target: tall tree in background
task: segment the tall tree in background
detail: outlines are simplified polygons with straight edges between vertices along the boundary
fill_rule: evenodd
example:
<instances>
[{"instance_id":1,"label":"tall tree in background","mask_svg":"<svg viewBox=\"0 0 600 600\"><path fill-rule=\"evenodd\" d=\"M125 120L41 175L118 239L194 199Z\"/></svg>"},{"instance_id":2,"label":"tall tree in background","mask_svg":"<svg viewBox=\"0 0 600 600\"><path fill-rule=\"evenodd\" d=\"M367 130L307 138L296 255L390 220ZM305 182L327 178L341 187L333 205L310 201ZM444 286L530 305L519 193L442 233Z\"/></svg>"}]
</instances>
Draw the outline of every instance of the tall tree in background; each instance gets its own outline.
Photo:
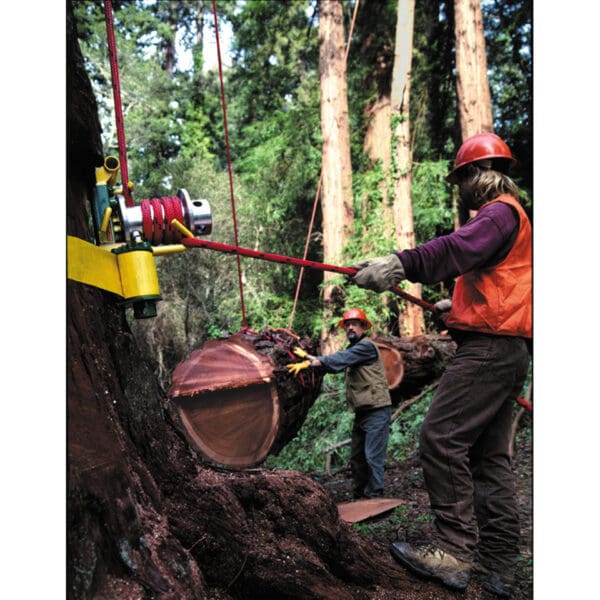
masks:
<instances>
[{"instance_id":1,"label":"tall tree in background","mask_svg":"<svg viewBox=\"0 0 600 600\"><path fill-rule=\"evenodd\" d=\"M480 0L455 0L456 71L457 75L456 79L461 131L461 136L463 141L474 134L482 132L493 132L493 123L490 91L487 72L486 48Z\"/></svg>"},{"instance_id":2,"label":"tall tree in background","mask_svg":"<svg viewBox=\"0 0 600 600\"><path fill-rule=\"evenodd\" d=\"M350 153L350 140L344 43L345 43L342 0L319 0L319 65L321 96L321 125L323 141L322 172L322 191L321 198L324 262L335 264L340 260L353 221L352 176ZM332 287L326 283L332 277L327 272L324 277L324 316L325 324L322 337L322 352L326 353L334 350L335 342L329 335L328 321L332 299Z\"/></svg>"},{"instance_id":3,"label":"tall tree in background","mask_svg":"<svg viewBox=\"0 0 600 600\"><path fill-rule=\"evenodd\" d=\"M490 91L487 73L486 49L480 0L454 0L455 12L456 70L457 97L462 141L475 134L486 131L493 132L493 122ZM468 218L469 214L457 206L456 214L457 218L455 226L459 228Z\"/></svg>"},{"instance_id":4,"label":"tall tree in background","mask_svg":"<svg viewBox=\"0 0 600 600\"><path fill-rule=\"evenodd\" d=\"M395 170L393 177L394 183L394 195L393 210L395 233L395 247L399 250L415 248L415 243L411 188L412 152L410 134L409 104L412 56L413 50L413 33L415 4L414 0L398 0L397 17L391 99L391 106L393 137L393 147ZM408 303L402 317L401 333L411 336L421 334L424 329L424 321L422 309L413 303ZM408 292L417 297L421 297L421 284L411 283Z\"/></svg>"},{"instance_id":5,"label":"tall tree in background","mask_svg":"<svg viewBox=\"0 0 600 600\"><path fill-rule=\"evenodd\" d=\"M364 80L364 87L371 95L364 110L365 126L363 149L372 168L378 164L383 174L379 181L379 190L381 198L385 238L391 238L393 234L393 220L389 196L391 157L391 76L393 61L393 38L388 25L390 17L388 3L384 3L379 0L362 0L358 23L364 32L360 51L361 57L367 62L367 74ZM363 191L361 218L367 224L368 200L368 191ZM365 255L373 252L373 248L363 244L362 251Z\"/></svg>"}]
</instances>

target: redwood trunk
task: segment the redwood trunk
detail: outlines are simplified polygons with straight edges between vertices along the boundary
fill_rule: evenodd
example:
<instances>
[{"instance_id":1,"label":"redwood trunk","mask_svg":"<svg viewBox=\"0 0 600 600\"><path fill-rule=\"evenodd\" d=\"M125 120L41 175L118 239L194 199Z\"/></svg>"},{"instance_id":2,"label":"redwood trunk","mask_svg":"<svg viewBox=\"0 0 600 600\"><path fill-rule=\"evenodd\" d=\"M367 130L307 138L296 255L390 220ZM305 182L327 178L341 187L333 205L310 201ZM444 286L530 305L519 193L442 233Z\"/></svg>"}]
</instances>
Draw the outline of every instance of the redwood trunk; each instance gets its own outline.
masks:
<instances>
[{"instance_id":1,"label":"redwood trunk","mask_svg":"<svg viewBox=\"0 0 600 600\"><path fill-rule=\"evenodd\" d=\"M414 225L411 190L412 172L412 151L410 137L410 93L413 47L414 0L399 0L397 6L397 17L391 99L391 113L396 122L393 133L394 154L396 169L393 179L394 190L393 211L395 234L395 249L400 250L415 248ZM424 321L423 310L414 303L406 303L399 320L400 330L403 335L412 336L421 334L424 329ZM416 297L421 297L422 287L420 283L407 282L407 292Z\"/></svg>"},{"instance_id":2,"label":"redwood trunk","mask_svg":"<svg viewBox=\"0 0 600 600\"><path fill-rule=\"evenodd\" d=\"M349 229L353 221L352 196L352 178L350 148L350 140L344 43L343 9L341 0L321 0L319 4L319 68L321 99L321 124L323 143L322 170L322 193L321 197L324 263L341 264L343 248L349 236ZM325 285L323 297L324 303L324 323L326 324L333 311L331 305L334 301L332 285ZM331 335L327 324L323 329L322 342L325 353L337 350L336 341ZM332 273L324 273L324 283L334 277Z\"/></svg>"},{"instance_id":3,"label":"redwood trunk","mask_svg":"<svg viewBox=\"0 0 600 600\"><path fill-rule=\"evenodd\" d=\"M486 131L493 132L493 123L490 92L487 71L486 49L480 0L454 0L455 20L457 90L462 138L463 141L472 135Z\"/></svg>"},{"instance_id":4,"label":"redwood trunk","mask_svg":"<svg viewBox=\"0 0 600 600\"><path fill-rule=\"evenodd\" d=\"M392 336L387 337L378 336L373 340L380 346L385 345L400 353L402 360L403 376L401 382L396 386L390 389L393 403L395 404L418 393L426 386L432 383L441 376L448 362L456 352L456 345L448 335L421 335L412 337L403 338Z\"/></svg>"}]
</instances>

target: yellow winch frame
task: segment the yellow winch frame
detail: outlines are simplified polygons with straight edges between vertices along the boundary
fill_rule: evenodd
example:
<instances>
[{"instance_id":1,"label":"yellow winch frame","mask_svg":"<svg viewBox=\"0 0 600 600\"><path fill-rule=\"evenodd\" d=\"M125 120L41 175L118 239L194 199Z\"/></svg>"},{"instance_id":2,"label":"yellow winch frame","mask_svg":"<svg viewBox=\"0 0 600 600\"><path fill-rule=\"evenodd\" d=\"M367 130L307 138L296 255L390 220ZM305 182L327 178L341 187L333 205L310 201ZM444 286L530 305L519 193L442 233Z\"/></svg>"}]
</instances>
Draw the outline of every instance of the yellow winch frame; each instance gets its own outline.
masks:
<instances>
[{"instance_id":1,"label":"yellow winch frame","mask_svg":"<svg viewBox=\"0 0 600 600\"><path fill-rule=\"evenodd\" d=\"M108 250L72 236L67 236L67 275L69 279L105 290L116 294L128 300L143 297L160 297L159 284L152 250L132 250L119 253L114 253Z\"/></svg>"}]
</instances>

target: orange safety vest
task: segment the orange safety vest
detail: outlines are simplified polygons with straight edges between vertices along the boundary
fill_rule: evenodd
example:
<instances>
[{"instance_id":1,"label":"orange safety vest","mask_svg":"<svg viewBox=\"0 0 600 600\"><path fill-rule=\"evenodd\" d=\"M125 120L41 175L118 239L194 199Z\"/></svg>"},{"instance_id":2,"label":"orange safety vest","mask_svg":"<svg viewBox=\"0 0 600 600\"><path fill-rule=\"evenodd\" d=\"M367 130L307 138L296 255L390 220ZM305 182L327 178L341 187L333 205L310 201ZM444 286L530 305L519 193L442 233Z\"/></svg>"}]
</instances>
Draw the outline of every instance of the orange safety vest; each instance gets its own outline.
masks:
<instances>
[{"instance_id":1,"label":"orange safety vest","mask_svg":"<svg viewBox=\"0 0 600 600\"><path fill-rule=\"evenodd\" d=\"M452 308L445 322L447 327L464 330L503 335L532 337L532 244L531 225L525 211L513 196L504 194L491 202L503 202L515 208L519 216L519 230L513 246L503 261L492 267L473 270L457 278L452 299Z\"/></svg>"}]
</instances>

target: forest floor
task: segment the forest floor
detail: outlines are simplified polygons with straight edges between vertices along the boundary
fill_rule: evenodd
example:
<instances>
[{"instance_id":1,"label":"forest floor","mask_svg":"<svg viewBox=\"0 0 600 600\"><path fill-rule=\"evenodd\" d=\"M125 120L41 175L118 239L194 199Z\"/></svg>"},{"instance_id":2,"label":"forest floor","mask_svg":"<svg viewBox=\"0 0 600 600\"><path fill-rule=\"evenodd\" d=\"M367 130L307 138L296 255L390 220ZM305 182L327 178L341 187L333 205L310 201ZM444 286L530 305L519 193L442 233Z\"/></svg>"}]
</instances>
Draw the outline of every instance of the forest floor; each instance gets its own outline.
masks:
<instances>
[{"instance_id":1,"label":"forest floor","mask_svg":"<svg viewBox=\"0 0 600 600\"><path fill-rule=\"evenodd\" d=\"M411 543L428 543L432 538L433 527L429 511L429 502L418 458L413 455L401 462L387 462L385 478L386 483L385 497L401 499L404 503L391 512L354 524L353 528L362 536L388 549L391 542L404 541ZM530 428L522 429L515 442L513 464L516 477L517 497L521 527L520 555L518 563L514 590L512 600L530 600L533 596L533 499L532 444ZM329 476L321 473L312 475L331 495L336 503L343 503L352 501L351 475L349 467L345 467ZM488 594L490 600L494 598L494 594Z\"/></svg>"}]
</instances>

